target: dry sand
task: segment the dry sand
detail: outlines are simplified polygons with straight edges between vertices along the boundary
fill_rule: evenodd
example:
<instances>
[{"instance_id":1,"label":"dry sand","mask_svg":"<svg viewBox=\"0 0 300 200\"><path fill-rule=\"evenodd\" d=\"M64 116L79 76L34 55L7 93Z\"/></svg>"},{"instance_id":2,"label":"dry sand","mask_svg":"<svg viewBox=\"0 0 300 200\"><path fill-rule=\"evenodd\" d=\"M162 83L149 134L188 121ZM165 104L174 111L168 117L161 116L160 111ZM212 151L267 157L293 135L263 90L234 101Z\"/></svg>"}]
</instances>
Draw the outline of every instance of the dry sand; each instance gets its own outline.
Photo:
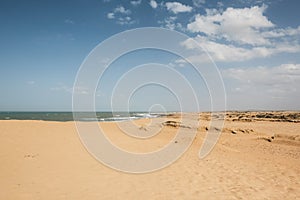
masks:
<instances>
[{"instance_id":1,"label":"dry sand","mask_svg":"<svg viewBox=\"0 0 300 200\"><path fill-rule=\"evenodd\" d=\"M181 158L168 167L155 172L144 174L131 174L115 171L101 164L88 153L81 143L77 134L74 122L14 121L16 120L0 121L0 199L68 199L72 200L81 199L219 199L300 199L300 128L299 117L298 113L282 112L266 113L244 112L227 112L227 117L221 137L212 152L201 161L197 156L206 133L209 117L207 113L200 115L201 126L197 128L197 136L190 148ZM147 140L138 140L123 134L114 122L103 122L101 125L111 140L120 147L132 152L149 152L162 147L172 139L178 127L156 124L163 128L159 134ZM147 120L134 121L143 130L147 133ZM169 116L165 121L178 121L177 116ZM191 130L196 127L188 128L188 124L182 124L184 129ZM179 145L183 141L177 141ZM132 122L121 122L124 124Z\"/></svg>"}]
</instances>

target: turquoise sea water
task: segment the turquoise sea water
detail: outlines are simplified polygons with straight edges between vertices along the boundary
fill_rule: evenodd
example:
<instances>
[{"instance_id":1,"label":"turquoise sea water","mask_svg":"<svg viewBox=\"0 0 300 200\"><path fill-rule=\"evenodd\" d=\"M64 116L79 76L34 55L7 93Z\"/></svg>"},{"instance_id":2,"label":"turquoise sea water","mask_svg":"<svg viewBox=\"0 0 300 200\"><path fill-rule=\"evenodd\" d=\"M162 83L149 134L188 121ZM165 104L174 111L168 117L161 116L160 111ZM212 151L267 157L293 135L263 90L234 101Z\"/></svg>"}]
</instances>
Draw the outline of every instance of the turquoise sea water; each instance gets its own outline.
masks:
<instances>
[{"instance_id":1,"label":"turquoise sea water","mask_svg":"<svg viewBox=\"0 0 300 200\"><path fill-rule=\"evenodd\" d=\"M73 114L72 112L0 112L0 120L33 120L54 121L74 121ZM77 120L82 121L120 121L134 119L150 117L150 118L162 116L162 114L151 114L143 112L129 112L131 113L121 112L116 113L108 112L97 112L95 113L95 117L90 117L92 113L80 112L82 113L77 113L79 117Z\"/></svg>"}]
</instances>

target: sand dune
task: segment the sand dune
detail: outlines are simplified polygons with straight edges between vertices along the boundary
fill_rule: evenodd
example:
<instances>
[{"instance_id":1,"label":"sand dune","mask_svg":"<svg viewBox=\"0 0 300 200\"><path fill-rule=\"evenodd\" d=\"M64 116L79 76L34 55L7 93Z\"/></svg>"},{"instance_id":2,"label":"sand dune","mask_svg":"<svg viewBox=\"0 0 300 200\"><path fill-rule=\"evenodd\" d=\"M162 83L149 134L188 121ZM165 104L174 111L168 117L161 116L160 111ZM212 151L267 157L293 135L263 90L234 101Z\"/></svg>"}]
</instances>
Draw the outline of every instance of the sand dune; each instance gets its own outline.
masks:
<instances>
[{"instance_id":1,"label":"sand dune","mask_svg":"<svg viewBox=\"0 0 300 200\"><path fill-rule=\"evenodd\" d=\"M0 121L0 199L122 199L300 199L300 126L298 113L284 112L231 112L226 114L225 125L218 143L210 154L202 160L198 158L199 150L205 137L206 131L209 127L209 119L218 115L211 116L207 113L197 114L189 114L197 117L200 121L199 127L194 127L188 123L182 124L177 114L157 121L152 121L145 119L133 122L141 134L146 134L151 130L157 128L162 129L157 134L146 139L141 140L122 133L115 122L104 122L100 124L110 140L121 148L134 152L149 152L161 148L170 142L178 128L197 131L196 138L186 153L178 160L170 166L155 172L143 174L129 174L113 170L100 163L89 154L81 143L77 134L74 122L14 121L16 120ZM122 122L122 126L130 128L131 122ZM180 140L175 144L179 145L185 140Z\"/></svg>"}]
</instances>

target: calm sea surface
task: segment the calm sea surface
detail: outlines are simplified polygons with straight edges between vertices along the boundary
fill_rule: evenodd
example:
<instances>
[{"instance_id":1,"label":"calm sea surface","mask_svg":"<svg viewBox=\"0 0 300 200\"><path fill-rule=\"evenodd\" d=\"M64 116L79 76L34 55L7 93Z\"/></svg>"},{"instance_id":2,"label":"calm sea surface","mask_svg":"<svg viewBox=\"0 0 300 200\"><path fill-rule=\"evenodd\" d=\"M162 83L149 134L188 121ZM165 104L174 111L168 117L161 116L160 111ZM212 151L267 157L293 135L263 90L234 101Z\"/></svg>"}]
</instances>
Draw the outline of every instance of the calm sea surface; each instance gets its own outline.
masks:
<instances>
[{"instance_id":1,"label":"calm sea surface","mask_svg":"<svg viewBox=\"0 0 300 200\"><path fill-rule=\"evenodd\" d=\"M33 120L54 121L74 121L73 114L72 112L0 112L0 120ZM144 118L152 118L161 116L164 114L151 114L143 112L129 112L131 113L123 112L114 113L110 112L97 112L92 115L91 114L93 113L81 112L76 114L76 116L77 120L82 121L119 121L135 119Z\"/></svg>"}]
</instances>

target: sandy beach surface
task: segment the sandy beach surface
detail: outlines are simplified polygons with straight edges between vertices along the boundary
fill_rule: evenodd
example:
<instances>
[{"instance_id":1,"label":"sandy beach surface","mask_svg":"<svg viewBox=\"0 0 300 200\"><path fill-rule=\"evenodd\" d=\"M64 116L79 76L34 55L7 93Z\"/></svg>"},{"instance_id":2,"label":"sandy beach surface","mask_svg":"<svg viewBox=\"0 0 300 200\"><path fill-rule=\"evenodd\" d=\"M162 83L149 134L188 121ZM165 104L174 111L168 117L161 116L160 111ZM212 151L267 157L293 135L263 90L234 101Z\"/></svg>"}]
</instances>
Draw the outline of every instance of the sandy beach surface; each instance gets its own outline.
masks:
<instances>
[{"instance_id":1,"label":"sandy beach surface","mask_svg":"<svg viewBox=\"0 0 300 200\"><path fill-rule=\"evenodd\" d=\"M157 150L170 142L179 128L189 131L193 130L197 132L196 138L189 149L173 164L156 172L141 174L131 174L117 171L105 166L91 156L82 144L78 136L74 122L61 122L14 120L5 120L0 122L0 199L68 199L72 200L79 199L183 199L300 199L300 114L296 112L228 112L220 139L210 154L203 159L199 159L198 154L205 137L209 124L209 119L219 117L208 113L196 114L186 114L187 124L179 124L180 119L178 115L172 115L157 121L153 120L151 125L162 128L160 132L151 138L142 140L133 138L123 133L114 122L101 122L101 126L111 141L122 149L133 152L149 152ZM120 122L125 127L133 123L146 134L150 129L146 125L152 121L148 119L143 119L132 122ZM188 122L195 119L200 121L200 127L191 127ZM175 142L179 146L185 140L180 140Z\"/></svg>"}]
</instances>

